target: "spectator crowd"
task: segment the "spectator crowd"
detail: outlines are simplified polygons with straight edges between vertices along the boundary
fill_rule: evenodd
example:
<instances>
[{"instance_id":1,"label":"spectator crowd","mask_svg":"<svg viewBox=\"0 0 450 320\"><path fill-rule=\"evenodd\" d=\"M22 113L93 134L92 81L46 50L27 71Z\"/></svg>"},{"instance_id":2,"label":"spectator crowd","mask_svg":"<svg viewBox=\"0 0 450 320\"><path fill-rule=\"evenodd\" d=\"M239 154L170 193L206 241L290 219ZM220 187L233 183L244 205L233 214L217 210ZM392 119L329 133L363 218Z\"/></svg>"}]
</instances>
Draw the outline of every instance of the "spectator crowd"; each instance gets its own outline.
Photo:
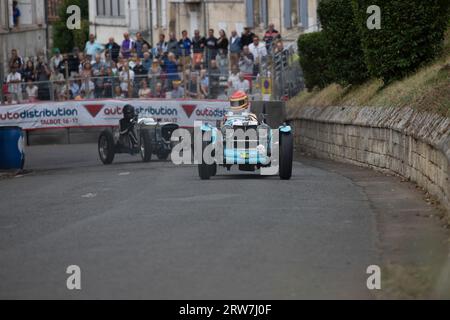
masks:
<instances>
[{"instance_id":1,"label":"spectator crowd","mask_svg":"<svg viewBox=\"0 0 450 320\"><path fill-rule=\"evenodd\" d=\"M69 53L61 53L58 48L53 49L50 60L42 57L23 59L17 50L12 49L7 67L9 71L4 79L2 103L9 104L50 100L58 101L109 98L173 98L216 99L238 90L251 93L255 79L270 74L269 63L285 51L279 32L270 24L262 39L246 27L240 36L235 30L229 36L221 29L216 37L215 30L211 29L203 37L197 29L191 38L186 30L182 32L179 39L171 32L166 40L165 34L160 34L158 42L153 46L138 32L133 39L128 32L124 34L120 44L113 37L105 44L99 43L94 35L90 35L84 49L75 48Z\"/></svg>"}]
</instances>

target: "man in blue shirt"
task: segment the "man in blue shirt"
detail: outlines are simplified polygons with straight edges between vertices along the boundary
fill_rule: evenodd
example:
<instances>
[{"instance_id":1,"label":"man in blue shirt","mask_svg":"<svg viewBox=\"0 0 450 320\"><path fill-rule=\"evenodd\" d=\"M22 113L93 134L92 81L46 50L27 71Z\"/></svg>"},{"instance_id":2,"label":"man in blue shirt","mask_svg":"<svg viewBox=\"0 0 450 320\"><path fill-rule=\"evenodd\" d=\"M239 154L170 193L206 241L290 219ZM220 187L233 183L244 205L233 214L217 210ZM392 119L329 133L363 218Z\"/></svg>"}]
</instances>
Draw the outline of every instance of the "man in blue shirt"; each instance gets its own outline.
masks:
<instances>
[{"instance_id":1,"label":"man in blue shirt","mask_svg":"<svg viewBox=\"0 0 450 320\"><path fill-rule=\"evenodd\" d=\"M104 46L95 41L95 36L92 34L90 34L89 36L89 40L86 44L85 47L85 53L86 55L92 57L90 58L95 58L97 54L101 54L104 50Z\"/></svg>"},{"instance_id":2,"label":"man in blue shirt","mask_svg":"<svg viewBox=\"0 0 450 320\"><path fill-rule=\"evenodd\" d=\"M185 66L189 66L191 62L190 59L191 53L192 41L189 39L188 34L186 30L185 29L182 33L182 38L179 42L178 44L179 48L179 54L178 54L181 58L181 64Z\"/></svg>"}]
</instances>

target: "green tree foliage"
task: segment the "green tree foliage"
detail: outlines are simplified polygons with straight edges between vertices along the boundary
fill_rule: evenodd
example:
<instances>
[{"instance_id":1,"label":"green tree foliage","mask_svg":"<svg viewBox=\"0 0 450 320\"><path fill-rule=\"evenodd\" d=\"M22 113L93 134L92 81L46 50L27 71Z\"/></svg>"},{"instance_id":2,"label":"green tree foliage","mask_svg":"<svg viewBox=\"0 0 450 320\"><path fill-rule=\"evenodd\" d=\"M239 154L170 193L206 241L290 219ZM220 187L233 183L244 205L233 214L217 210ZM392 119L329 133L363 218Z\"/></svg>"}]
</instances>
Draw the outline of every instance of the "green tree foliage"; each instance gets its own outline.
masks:
<instances>
[{"instance_id":1,"label":"green tree foliage","mask_svg":"<svg viewBox=\"0 0 450 320\"><path fill-rule=\"evenodd\" d=\"M318 11L319 18L322 26L324 35L328 43L328 57L330 73L334 81L342 85L355 84L363 83L368 77L368 72L363 51L361 45L361 39L358 33L358 29L354 19L351 0L323 0L319 2Z\"/></svg>"},{"instance_id":2,"label":"green tree foliage","mask_svg":"<svg viewBox=\"0 0 450 320\"><path fill-rule=\"evenodd\" d=\"M328 54L329 48L328 49L329 44L323 32L317 32L301 35L298 40L298 49L300 62L303 72L306 86L310 91L315 87L323 88L334 81L330 75Z\"/></svg>"},{"instance_id":3,"label":"green tree foliage","mask_svg":"<svg viewBox=\"0 0 450 320\"><path fill-rule=\"evenodd\" d=\"M353 9L362 42L368 68L371 76L383 79L387 83L404 77L412 73L424 64L436 58L441 51L445 32L449 20L450 0L352 0ZM378 5L381 9L381 30L370 30L366 23L369 16L366 9L371 5Z\"/></svg>"},{"instance_id":4,"label":"green tree foliage","mask_svg":"<svg viewBox=\"0 0 450 320\"><path fill-rule=\"evenodd\" d=\"M88 1L84 0L64 0L59 10L59 14L60 20L54 24L53 34L54 42L54 46L59 48L63 52L71 52L74 47L78 47L82 50L85 44L88 39L89 33L89 14ZM81 30L69 30L66 25L67 20L70 16L67 12L67 8L71 5L76 5L80 7L81 11Z\"/></svg>"}]
</instances>

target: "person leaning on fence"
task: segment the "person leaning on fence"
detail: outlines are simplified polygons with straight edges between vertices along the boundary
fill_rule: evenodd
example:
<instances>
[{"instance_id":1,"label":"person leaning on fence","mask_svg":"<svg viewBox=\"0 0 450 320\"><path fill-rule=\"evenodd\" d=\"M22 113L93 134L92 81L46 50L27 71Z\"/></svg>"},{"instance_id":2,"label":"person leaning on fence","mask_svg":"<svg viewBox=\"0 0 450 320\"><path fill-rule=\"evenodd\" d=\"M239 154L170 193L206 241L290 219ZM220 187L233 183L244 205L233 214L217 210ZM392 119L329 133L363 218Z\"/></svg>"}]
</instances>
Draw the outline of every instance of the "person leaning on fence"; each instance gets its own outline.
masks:
<instances>
[{"instance_id":1,"label":"person leaning on fence","mask_svg":"<svg viewBox=\"0 0 450 320\"><path fill-rule=\"evenodd\" d=\"M50 81L51 82L53 89L54 99L58 101L59 100L61 100L61 96L63 92L62 88L65 82L64 76L61 74L58 68L56 68L51 72Z\"/></svg>"},{"instance_id":2,"label":"person leaning on fence","mask_svg":"<svg viewBox=\"0 0 450 320\"><path fill-rule=\"evenodd\" d=\"M200 72L200 93L204 98L208 98L209 96L209 80L208 73L206 69L202 69Z\"/></svg>"},{"instance_id":3,"label":"person leaning on fence","mask_svg":"<svg viewBox=\"0 0 450 320\"><path fill-rule=\"evenodd\" d=\"M166 94L164 89L161 83L159 82L158 82L155 87L155 88L152 93L152 98L166 99Z\"/></svg>"},{"instance_id":4,"label":"person leaning on fence","mask_svg":"<svg viewBox=\"0 0 450 320\"><path fill-rule=\"evenodd\" d=\"M185 91L183 87L181 85L181 81L180 81L177 80L172 82L173 89L172 90L170 93L171 100L172 99L180 99L185 97Z\"/></svg>"},{"instance_id":5,"label":"person leaning on fence","mask_svg":"<svg viewBox=\"0 0 450 320\"><path fill-rule=\"evenodd\" d=\"M146 99L151 98L152 94L152 92L150 88L149 88L146 80L141 80L140 84L140 88L138 92L138 95L140 99Z\"/></svg>"},{"instance_id":6,"label":"person leaning on fence","mask_svg":"<svg viewBox=\"0 0 450 320\"><path fill-rule=\"evenodd\" d=\"M239 73L239 76L237 80L233 82L233 90L236 91L241 91L247 93L247 94L250 93L250 82L246 79L245 78L243 73Z\"/></svg>"},{"instance_id":7,"label":"person leaning on fence","mask_svg":"<svg viewBox=\"0 0 450 320\"><path fill-rule=\"evenodd\" d=\"M119 75L120 83L120 87L122 91L123 94L128 97L132 92L133 91L129 91L133 89L132 87L135 76L134 71L129 68L128 64L125 64L122 70Z\"/></svg>"},{"instance_id":8,"label":"person leaning on fence","mask_svg":"<svg viewBox=\"0 0 450 320\"><path fill-rule=\"evenodd\" d=\"M28 80L27 83L26 89L25 89L28 101L29 103L36 102L38 99L38 88L34 83L32 80Z\"/></svg>"},{"instance_id":9,"label":"person leaning on fence","mask_svg":"<svg viewBox=\"0 0 450 320\"><path fill-rule=\"evenodd\" d=\"M186 93L188 97L196 99L201 98L201 96L199 92L200 86L198 78L198 73L196 72L191 72L190 75L189 81L187 87L187 93Z\"/></svg>"}]
</instances>

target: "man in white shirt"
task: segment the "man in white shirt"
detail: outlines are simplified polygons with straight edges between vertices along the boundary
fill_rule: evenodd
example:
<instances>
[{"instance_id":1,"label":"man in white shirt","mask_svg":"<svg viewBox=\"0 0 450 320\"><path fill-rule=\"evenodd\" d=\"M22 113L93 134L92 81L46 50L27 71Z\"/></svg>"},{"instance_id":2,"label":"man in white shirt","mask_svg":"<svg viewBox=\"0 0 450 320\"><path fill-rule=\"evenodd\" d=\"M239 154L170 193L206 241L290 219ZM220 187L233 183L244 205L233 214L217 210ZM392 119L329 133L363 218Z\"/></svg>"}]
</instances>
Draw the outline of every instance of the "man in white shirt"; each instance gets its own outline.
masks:
<instances>
[{"instance_id":1,"label":"man in white shirt","mask_svg":"<svg viewBox=\"0 0 450 320\"><path fill-rule=\"evenodd\" d=\"M242 91L248 94L250 90L250 85L249 81L244 78L244 74L243 73L239 73L239 79L235 80L233 84L233 88L235 92L238 91Z\"/></svg>"},{"instance_id":2,"label":"man in white shirt","mask_svg":"<svg viewBox=\"0 0 450 320\"><path fill-rule=\"evenodd\" d=\"M257 70L258 72L255 71L255 75L259 72L261 64L262 63L263 63L268 53L267 54L267 49L265 43L260 42L259 37L255 35L253 43L249 45L249 51L253 54L255 66L255 70Z\"/></svg>"},{"instance_id":3,"label":"man in white shirt","mask_svg":"<svg viewBox=\"0 0 450 320\"><path fill-rule=\"evenodd\" d=\"M8 90L9 92L12 96L13 100L20 102L22 101L22 91L21 82L22 78L20 73L17 72L17 70L16 66L13 66L10 72L7 77Z\"/></svg>"}]
</instances>

